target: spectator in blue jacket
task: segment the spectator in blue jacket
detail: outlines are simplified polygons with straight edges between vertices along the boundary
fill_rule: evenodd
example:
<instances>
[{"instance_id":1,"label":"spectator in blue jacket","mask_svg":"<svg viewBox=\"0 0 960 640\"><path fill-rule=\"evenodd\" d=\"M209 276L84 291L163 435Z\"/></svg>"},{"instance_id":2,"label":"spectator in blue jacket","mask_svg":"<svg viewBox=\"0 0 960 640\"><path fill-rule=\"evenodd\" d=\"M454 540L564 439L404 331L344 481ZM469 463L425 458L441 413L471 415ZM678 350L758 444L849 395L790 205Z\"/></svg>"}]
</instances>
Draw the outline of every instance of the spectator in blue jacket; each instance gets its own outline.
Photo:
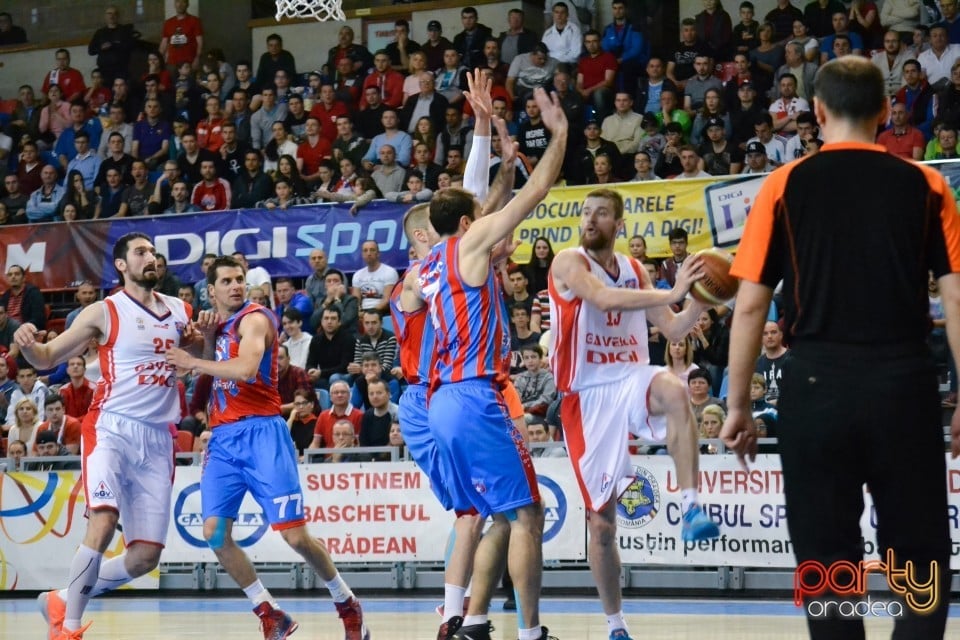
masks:
<instances>
[{"instance_id":1,"label":"spectator in blue jacket","mask_svg":"<svg viewBox=\"0 0 960 640\"><path fill-rule=\"evenodd\" d=\"M286 277L282 277L275 280L275 290L279 303L276 309L277 317L283 317L284 311L288 308L294 308L298 310L302 317L309 318L313 312L313 305L310 297L296 290L291 279Z\"/></svg>"},{"instance_id":2,"label":"spectator in blue jacket","mask_svg":"<svg viewBox=\"0 0 960 640\"><path fill-rule=\"evenodd\" d=\"M615 0L612 4L613 22L605 27L602 36L601 46L603 50L616 56L619 67L617 86L619 90L625 90L632 93L638 80L642 75L650 55L650 45L648 39L627 18L625 0Z\"/></svg>"}]
</instances>

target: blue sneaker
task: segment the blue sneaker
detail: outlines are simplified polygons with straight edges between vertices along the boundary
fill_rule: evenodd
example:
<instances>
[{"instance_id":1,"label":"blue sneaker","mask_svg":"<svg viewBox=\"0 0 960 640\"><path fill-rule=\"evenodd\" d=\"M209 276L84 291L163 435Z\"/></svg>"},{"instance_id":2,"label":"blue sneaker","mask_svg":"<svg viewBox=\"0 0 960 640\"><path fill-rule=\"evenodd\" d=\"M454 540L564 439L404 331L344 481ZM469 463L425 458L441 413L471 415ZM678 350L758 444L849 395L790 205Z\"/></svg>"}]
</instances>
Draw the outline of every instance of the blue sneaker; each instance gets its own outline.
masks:
<instances>
[{"instance_id":1,"label":"blue sneaker","mask_svg":"<svg viewBox=\"0 0 960 640\"><path fill-rule=\"evenodd\" d=\"M632 640L628 633L625 629L618 629L611 632L609 636L609 640Z\"/></svg>"},{"instance_id":2,"label":"blue sneaker","mask_svg":"<svg viewBox=\"0 0 960 640\"><path fill-rule=\"evenodd\" d=\"M682 540L686 542L693 541L707 540L719 537L719 528L706 514L699 505L695 505L683 515L682 524Z\"/></svg>"}]
</instances>

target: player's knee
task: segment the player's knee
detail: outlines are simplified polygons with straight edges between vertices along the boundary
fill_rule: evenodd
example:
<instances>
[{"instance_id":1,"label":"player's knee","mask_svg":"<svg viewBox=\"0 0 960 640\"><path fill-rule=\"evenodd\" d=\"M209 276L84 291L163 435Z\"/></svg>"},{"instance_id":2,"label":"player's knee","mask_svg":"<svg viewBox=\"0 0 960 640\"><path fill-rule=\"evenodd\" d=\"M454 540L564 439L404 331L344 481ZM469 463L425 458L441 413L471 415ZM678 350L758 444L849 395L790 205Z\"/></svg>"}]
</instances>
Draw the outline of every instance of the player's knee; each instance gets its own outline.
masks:
<instances>
[{"instance_id":1,"label":"player's knee","mask_svg":"<svg viewBox=\"0 0 960 640\"><path fill-rule=\"evenodd\" d=\"M542 504L538 502L532 504L526 505L515 510L517 516L512 525L522 527L534 535L542 535L544 523L544 512Z\"/></svg>"},{"instance_id":2,"label":"player's knee","mask_svg":"<svg viewBox=\"0 0 960 640\"><path fill-rule=\"evenodd\" d=\"M305 526L298 526L279 530L285 542L293 549L298 552L306 550L312 540L308 535Z\"/></svg>"},{"instance_id":3,"label":"player's knee","mask_svg":"<svg viewBox=\"0 0 960 640\"><path fill-rule=\"evenodd\" d=\"M591 517L588 520L588 527L590 534L590 539L603 546L609 546L614 543L617 531L616 522L604 517L596 513L591 513Z\"/></svg>"},{"instance_id":4,"label":"player's knee","mask_svg":"<svg viewBox=\"0 0 960 640\"><path fill-rule=\"evenodd\" d=\"M220 517L213 517L205 520L203 529L204 537L211 549L216 552L223 548L226 542L228 533L227 519Z\"/></svg>"},{"instance_id":5,"label":"player's knee","mask_svg":"<svg viewBox=\"0 0 960 640\"><path fill-rule=\"evenodd\" d=\"M159 545L148 543L136 543L131 545L127 552L127 558L125 561L125 567L128 573L134 578L147 574L158 566L162 549Z\"/></svg>"},{"instance_id":6,"label":"player's knee","mask_svg":"<svg viewBox=\"0 0 960 640\"><path fill-rule=\"evenodd\" d=\"M681 380L674 375L660 374L655 377L655 386L654 401L660 405L663 413L684 412L689 410L689 399L686 388Z\"/></svg>"}]
</instances>

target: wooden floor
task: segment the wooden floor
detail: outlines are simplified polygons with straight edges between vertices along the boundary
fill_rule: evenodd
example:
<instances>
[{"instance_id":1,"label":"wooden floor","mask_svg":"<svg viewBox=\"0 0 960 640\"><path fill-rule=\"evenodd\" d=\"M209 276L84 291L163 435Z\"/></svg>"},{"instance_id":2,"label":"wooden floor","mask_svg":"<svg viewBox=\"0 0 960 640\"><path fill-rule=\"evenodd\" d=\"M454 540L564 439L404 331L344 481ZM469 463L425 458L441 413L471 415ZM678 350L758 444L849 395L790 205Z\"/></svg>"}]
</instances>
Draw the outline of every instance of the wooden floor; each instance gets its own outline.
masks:
<instances>
[{"instance_id":1,"label":"wooden floor","mask_svg":"<svg viewBox=\"0 0 960 640\"><path fill-rule=\"evenodd\" d=\"M258 630L258 622L242 599L210 598L199 595L194 598L112 598L92 602L85 620L94 624L85 635L85 640L175 640L192 638L242 640L257 640L262 637ZM804 621L790 602L692 600L632 600L624 603L627 620L635 640L702 640L771 640L806 637ZM403 599L365 598L363 602L366 618L374 640L434 640L440 621L432 609L439 603L434 599ZM604 619L595 602L583 599L550 599L543 601L542 622L561 640L605 640L607 636ZM319 598L280 598L281 605L301 624L293 640L339 640L343 638L342 629L329 601ZM46 627L32 599L0 599L0 638L36 639L46 638ZM494 638L508 640L517 638L515 616L496 610L491 618L496 628ZM868 638L888 638L893 624L888 620L867 620ZM951 615L947 638L960 638L960 619Z\"/></svg>"}]
</instances>

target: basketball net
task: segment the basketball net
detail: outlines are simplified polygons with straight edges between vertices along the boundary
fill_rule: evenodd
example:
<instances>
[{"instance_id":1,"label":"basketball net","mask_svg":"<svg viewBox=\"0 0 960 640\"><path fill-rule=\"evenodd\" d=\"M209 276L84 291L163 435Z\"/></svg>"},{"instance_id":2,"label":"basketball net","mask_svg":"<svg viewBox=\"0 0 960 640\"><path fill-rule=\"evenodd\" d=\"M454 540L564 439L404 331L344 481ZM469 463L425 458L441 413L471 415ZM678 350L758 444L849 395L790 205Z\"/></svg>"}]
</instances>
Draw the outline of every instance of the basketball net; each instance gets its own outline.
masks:
<instances>
[{"instance_id":1,"label":"basketball net","mask_svg":"<svg viewBox=\"0 0 960 640\"><path fill-rule=\"evenodd\" d=\"M319 21L327 21L331 20L346 21L342 8L342 0L276 0L277 12L275 18L279 21L282 17L301 18L313 18Z\"/></svg>"}]
</instances>

